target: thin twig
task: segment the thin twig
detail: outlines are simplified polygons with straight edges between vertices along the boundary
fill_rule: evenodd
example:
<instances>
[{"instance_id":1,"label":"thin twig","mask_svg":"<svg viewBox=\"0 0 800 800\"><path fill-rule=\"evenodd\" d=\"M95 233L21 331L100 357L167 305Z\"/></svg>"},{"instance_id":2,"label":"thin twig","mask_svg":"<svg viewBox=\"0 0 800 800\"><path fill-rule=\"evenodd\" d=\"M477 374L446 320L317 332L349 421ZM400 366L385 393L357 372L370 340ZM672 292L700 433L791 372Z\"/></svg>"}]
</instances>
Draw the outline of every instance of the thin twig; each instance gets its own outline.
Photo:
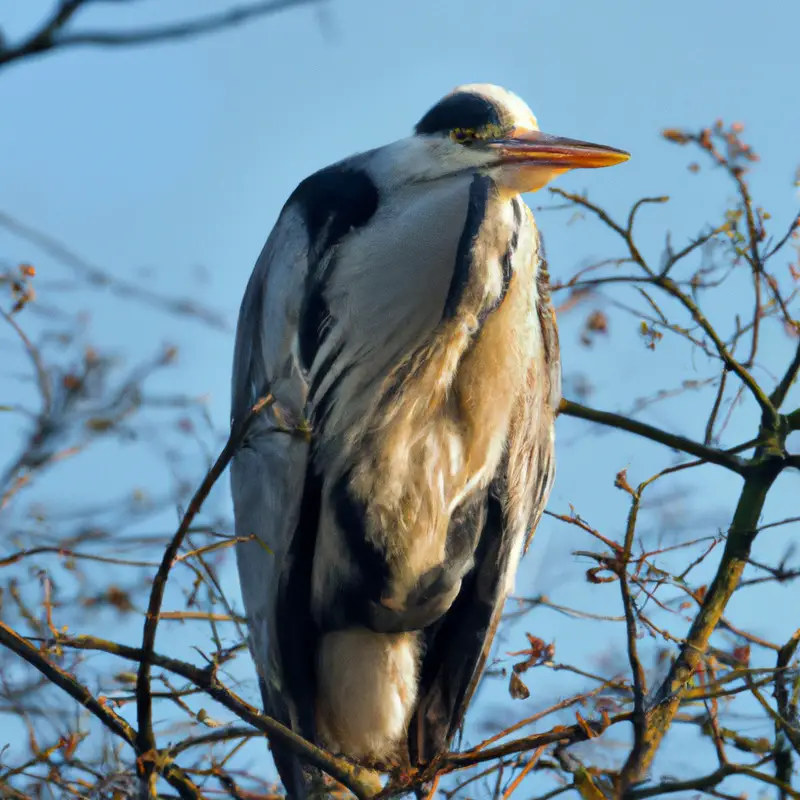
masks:
<instances>
[{"instance_id":1,"label":"thin twig","mask_svg":"<svg viewBox=\"0 0 800 800\"><path fill-rule=\"evenodd\" d=\"M157 627L169 574L192 523L215 484L226 468L243 441L252 422L265 409L275 401L271 394L267 394L255 403L248 413L240 420L235 421L228 439L215 463L206 475L191 501L174 536L166 548L152 586L143 632L141 649L143 654L137 677L137 718L139 728L136 745L142 754L157 750L152 721L152 703L150 681L151 656L154 650ZM151 783L154 765L149 761L144 763L142 779Z\"/></svg>"},{"instance_id":2,"label":"thin twig","mask_svg":"<svg viewBox=\"0 0 800 800\"><path fill-rule=\"evenodd\" d=\"M628 564L631 557L637 519L643 486L636 491L631 490L624 477L618 477L617 483L630 492L632 500L627 523L623 554L621 558L618 573L623 606L626 620L627 650L633 681L633 691L634 711L633 716L634 742L627 761L619 775L618 786L620 793L624 796L633 779L639 772L639 763L644 747L647 723L644 704L647 691L645 672L638 655L637 640L636 612L628 581Z\"/></svg>"},{"instance_id":3,"label":"thin twig","mask_svg":"<svg viewBox=\"0 0 800 800\"><path fill-rule=\"evenodd\" d=\"M277 14L282 11L320 2L318 0L268 0L233 8L194 19L158 26L117 31L88 30L69 32L63 31L65 22L57 25L49 23L16 47L0 50L0 66L27 57L47 52L82 46L119 47L130 47L185 40L233 28L258 17ZM64 5L71 5L77 8L89 0L70 0Z\"/></svg>"}]
</instances>

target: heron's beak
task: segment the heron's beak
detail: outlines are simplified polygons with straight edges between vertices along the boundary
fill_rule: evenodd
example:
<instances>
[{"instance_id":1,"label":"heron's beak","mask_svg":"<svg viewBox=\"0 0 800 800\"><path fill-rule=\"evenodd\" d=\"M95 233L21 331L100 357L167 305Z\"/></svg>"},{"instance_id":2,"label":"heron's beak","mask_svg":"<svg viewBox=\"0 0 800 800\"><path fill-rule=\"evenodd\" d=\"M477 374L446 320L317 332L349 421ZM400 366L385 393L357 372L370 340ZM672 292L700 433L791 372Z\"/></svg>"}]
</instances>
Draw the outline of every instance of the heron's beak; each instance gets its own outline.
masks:
<instances>
[{"instance_id":1,"label":"heron's beak","mask_svg":"<svg viewBox=\"0 0 800 800\"><path fill-rule=\"evenodd\" d=\"M510 189L520 192L536 191L558 175L569 170L579 168L598 168L612 166L627 161L630 157L629 153L612 147L555 136L534 130L515 130L508 136L492 141L489 147L498 154L502 183Z\"/></svg>"}]
</instances>

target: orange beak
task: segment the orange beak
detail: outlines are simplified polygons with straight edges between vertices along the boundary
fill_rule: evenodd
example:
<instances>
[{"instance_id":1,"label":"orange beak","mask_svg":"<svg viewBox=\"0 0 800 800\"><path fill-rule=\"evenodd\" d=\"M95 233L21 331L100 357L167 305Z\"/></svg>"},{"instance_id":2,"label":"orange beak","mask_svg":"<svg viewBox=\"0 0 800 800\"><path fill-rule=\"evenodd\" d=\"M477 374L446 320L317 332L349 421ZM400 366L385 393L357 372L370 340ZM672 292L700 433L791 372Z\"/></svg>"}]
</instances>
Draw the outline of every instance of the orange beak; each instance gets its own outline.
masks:
<instances>
[{"instance_id":1,"label":"orange beak","mask_svg":"<svg viewBox=\"0 0 800 800\"><path fill-rule=\"evenodd\" d=\"M501 163L519 163L568 169L581 168L598 168L612 166L626 161L631 157L628 152L607 146L555 136L534 130L515 130L507 137L491 142L490 147L497 150L501 155Z\"/></svg>"},{"instance_id":2,"label":"orange beak","mask_svg":"<svg viewBox=\"0 0 800 800\"><path fill-rule=\"evenodd\" d=\"M538 131L516 129L507 136L488 142L489 149L497 152L499 165L506 178L503 182L508 188L518 192L536 191L558 175L569 170L579 168L599 168L617 165L628 160L631 156L628 152L607 146L555 136Z\"/></svg>"}]
</instances>

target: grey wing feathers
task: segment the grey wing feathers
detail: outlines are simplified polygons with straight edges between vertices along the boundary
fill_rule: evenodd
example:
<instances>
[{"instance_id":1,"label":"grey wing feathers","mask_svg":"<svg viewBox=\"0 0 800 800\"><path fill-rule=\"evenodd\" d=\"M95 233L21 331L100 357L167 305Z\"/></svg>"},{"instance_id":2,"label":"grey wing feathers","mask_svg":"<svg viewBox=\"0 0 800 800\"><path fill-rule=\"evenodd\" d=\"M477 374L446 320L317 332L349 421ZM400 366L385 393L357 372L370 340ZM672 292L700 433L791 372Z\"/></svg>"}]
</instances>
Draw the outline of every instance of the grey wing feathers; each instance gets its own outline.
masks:
<instances>
[{"instance_id":1,"label":"grey wing feathers","mask_svg":"<svg viewBox=\"0 0 800 800\"><path fill-rule=\"evenodd\" d=\"M541 392L539 406L546 413L537 419L528 420L528 425L534 427L533 440L536 444L531 456L537 460L532 497L535 499L529 515L529 530L524 544L527 551L544 510L555 478L555 459L554 422L562 397L562 376L559 339L555 311L551 300L549 271L542 237L539 231L538 238L539 269L537 275L537 315L542 338L541 361L534 369L536 373L531 380L539 384Z\"/></svg>"},{"instance_id":2,"label":"grey wing feathers","mask_svg":"<svg viewBox=\"0 0 800 800\"><path fill-rule=\"evenodd\" d=\"M241 305L237 327L232 378L232 417L239 418L256 401L266 385L284 411L296 414L302 413L306 392L305 379L298 363L297 336L304 283L308 268L307 239L300 216L290 210L283 213L264 246L251 276Z\"/></svg>"},{"instance_id":3,"label":"grey wing feathers","mask_svg":"<svg viewBox=\"0 0 800 800\"><path fill-rule=\"evenodd\" d=\"M236 552L242 595L250 630L249 646L259 674L266 711L288 726L296 727L297 709L293 707L280 683L282 675L277 613L281 579L300 513L308 458L308 444L300 438L274 432L276 417L272 408L256 418L230 467L236 536L253 538L237 544ZM305 268L305 234L292 214L284 214L266 243L252 274L241 305L236 337L232 383L232 420L240 419L266 390L272 393L282 414L281 421L301 417L305 401L306 384L297 362L295 341Z\"/></svg>"}]
</instances>

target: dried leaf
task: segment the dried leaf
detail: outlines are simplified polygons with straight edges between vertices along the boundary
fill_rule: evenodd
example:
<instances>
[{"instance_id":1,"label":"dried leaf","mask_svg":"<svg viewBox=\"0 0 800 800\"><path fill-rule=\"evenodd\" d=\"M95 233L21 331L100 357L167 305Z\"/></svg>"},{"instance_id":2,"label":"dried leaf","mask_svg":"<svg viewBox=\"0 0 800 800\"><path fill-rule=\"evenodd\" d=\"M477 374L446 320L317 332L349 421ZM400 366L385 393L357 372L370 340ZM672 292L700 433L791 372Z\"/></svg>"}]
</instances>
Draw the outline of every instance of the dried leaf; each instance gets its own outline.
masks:
<instances>
[{"instance_id":1,"label":"dried leaf","mask_svg":"<svg viewBox=\"0 0 800 800\"><path fill-rule=\"evenodd\" d=\"M634 491L627 480L627 469L621 469L616 475L614 484L615 488L619 488L632 495L634 494Z\"/></svg>"},{"instance_id":2,"label":"dried leaf","mask_svg":"<svg viewBox=\"0 0 800 800\"><path fill-rule=\"evenodd\" d=\"M749 666L751 650L749 643L735 647L732 652L732 655L734 659L744 666Z\"/></svg>"},{"instance_id":3,"label":"dried leaf","mask_svg":"<svg viewBox=\"0 0 800 800\"><path fill-rule=\"evenodd\" d=\"M604 312L598 309L592 312L587 319L585 325L588 330L593 332L605 334L608 332L608 317Z\"/></svg>"},{"instance_id":4,"label":"dried leaf","mask_svg":"<svg viewBox=\"0 0 800 800\"><path fill-rule=\"evenodd\" d=\"M688 143L690 140L690 136L678 129L671 128L662 130L662 137L671 142L682 145Z\"/></svg>"},{"instance_id":5,"label":"dried leaf","mask_svg":"<svg viewBox=\"0 0 800 800\"><path fill-rule=\"evenodd\" d=\"M530 695L530 691L515 671L512 671L509 682L509 694L514 699L528 699Z\"/></svg>"},{"instance_id":6,"label":"dried leaf","mask_svg":"<svg viewBox=\"0 0 800 800\"><path fill-rule=\"evenodd\" d=\"M514 656L524 655L528 657L523 661L519 662L513 666L513 671L518 674L524 673L525 671L539 663L550 661L555 657L555 647L553 643L546 643L541 639L529 633L525 633L530 646L524 650L511 652L507 655Z\"/></svg>"}]
</instances>

